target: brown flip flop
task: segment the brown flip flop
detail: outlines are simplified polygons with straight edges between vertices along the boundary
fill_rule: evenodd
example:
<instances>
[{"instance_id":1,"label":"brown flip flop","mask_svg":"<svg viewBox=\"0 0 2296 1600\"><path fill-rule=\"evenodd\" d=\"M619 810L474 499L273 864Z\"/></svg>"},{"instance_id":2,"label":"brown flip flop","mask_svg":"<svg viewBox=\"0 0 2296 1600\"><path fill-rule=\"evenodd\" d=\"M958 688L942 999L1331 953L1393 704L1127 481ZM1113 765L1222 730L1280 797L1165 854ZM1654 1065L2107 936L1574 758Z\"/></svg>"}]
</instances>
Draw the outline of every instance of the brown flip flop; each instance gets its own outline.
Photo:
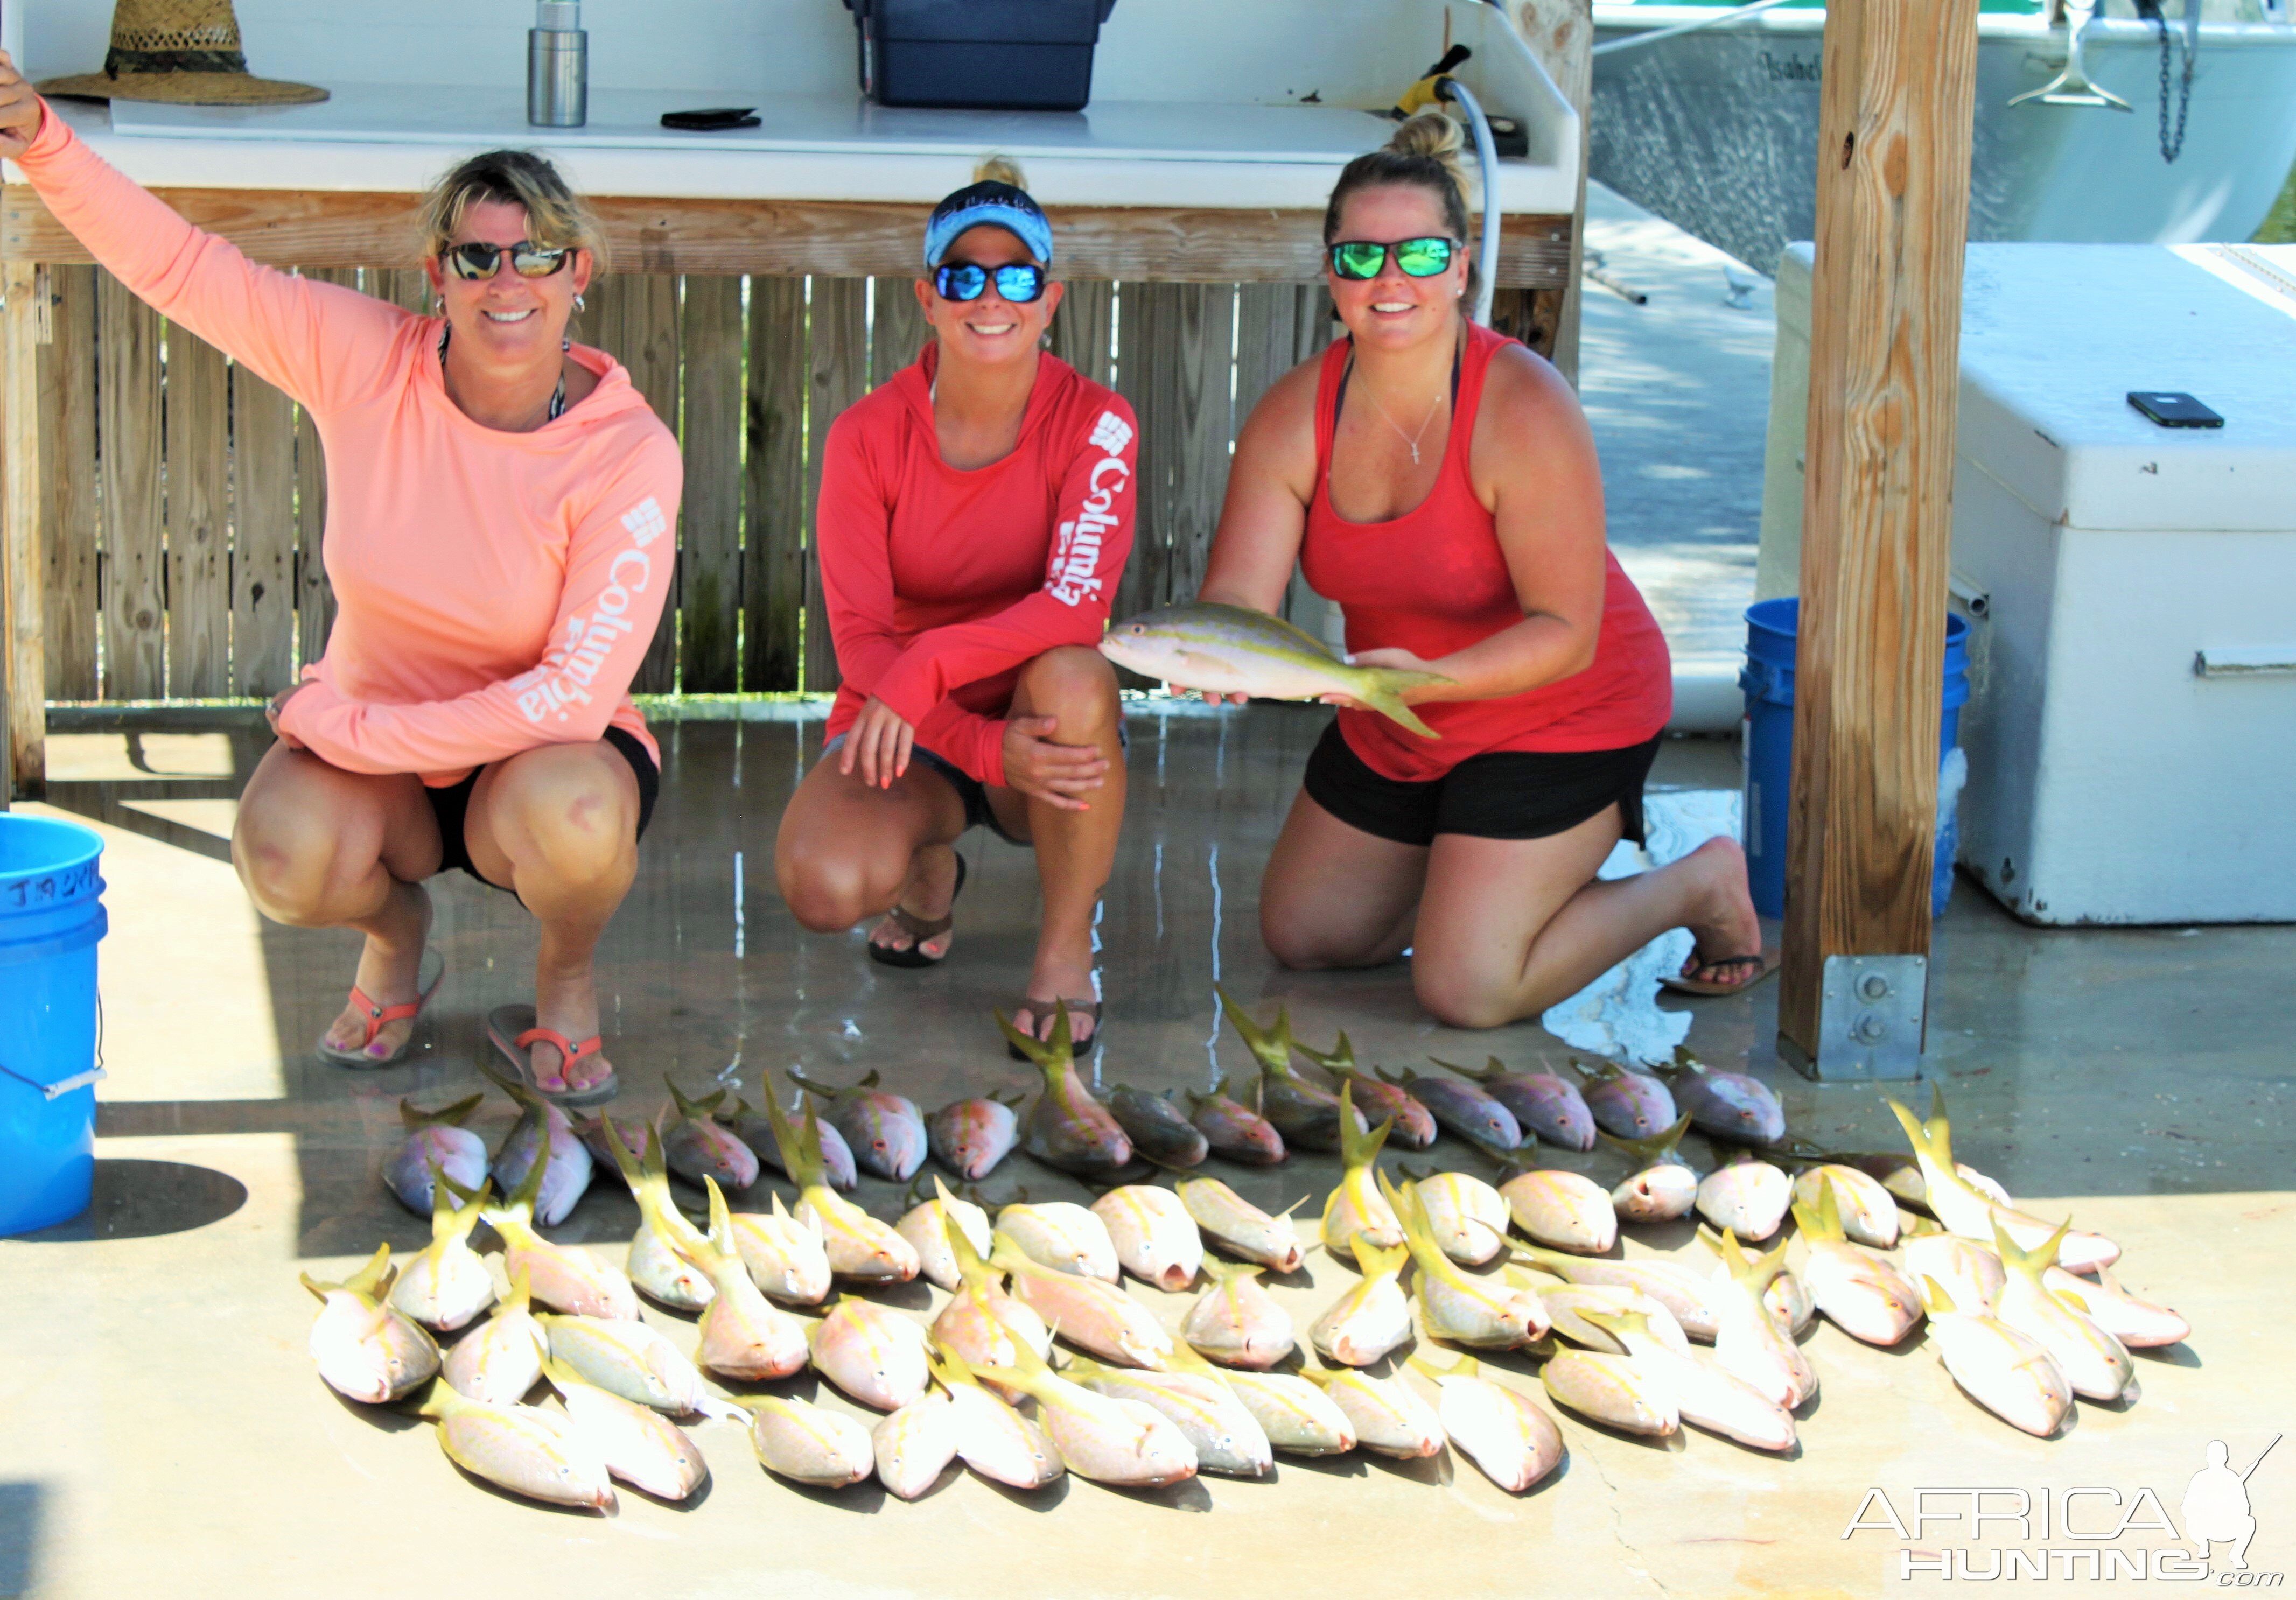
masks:
<instances>
[{"instance_id":1,"label":"brown flip flop","mask_svg":"<svg viewBox=\"0 0 2296 1600\"><path fill-rule=\"evenodd\" d=\"M935 919L920 918L897 904L885 915L912 938L914 943L903 949L867 942L869 958L881 964L898 968L913 969L936 966L947 958L947 950L938 956L927 955L922 948L926 940L947 932L954 927L954 907L964 886L968 869L965 858L961 852L956 855L956 874L948 914Z\"/></svg>"},{"instance_id":2,"label":"brown flip flop","mask_svg":"<svg viewBox=\"0 0 2296 1600\"><path fill-rule=\"evenodd\" d=\"M1701 997L1718 997L1745 993L1771 975L1779 965L1779 951L1767 948L1758 954L1745 954L1702 959L1693 952L1689 964L1691 969L1755 966L1759 969L1742 982L1729 983L1673 975L1660 977L1660 987L1675 992Z\"/></svg>"}]
</instances>

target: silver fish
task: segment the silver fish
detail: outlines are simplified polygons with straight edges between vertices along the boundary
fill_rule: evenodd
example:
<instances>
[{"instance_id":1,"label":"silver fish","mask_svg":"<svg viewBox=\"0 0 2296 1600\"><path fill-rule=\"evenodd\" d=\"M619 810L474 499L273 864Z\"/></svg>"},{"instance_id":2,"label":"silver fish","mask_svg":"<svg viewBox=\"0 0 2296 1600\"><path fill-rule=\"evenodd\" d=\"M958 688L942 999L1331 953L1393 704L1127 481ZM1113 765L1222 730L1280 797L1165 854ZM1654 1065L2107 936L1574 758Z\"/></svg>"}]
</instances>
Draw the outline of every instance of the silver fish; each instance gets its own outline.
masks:
<instances>
[{"instance_id":1,"label":"silver fish","mask_svg":"<svg viewBox=\"0 0 2296 1600\"><path fill-rule=\"evenodd\" d=\"M1584 1152L1594 1148L1597 1130L1593 1115L1578 1086L1551 1072L1506 1070L1496 1056L1491 1056L1487 1068L1480 1071L1435 1059L1435 1064L1470 1079L1509 1111L1523 1131L1562 1148Z\"/></svg>"},{"instance_id":2,"label":"silver fish","mask_svg":"<svg viewBox=\"0 0 2296 1600\"><path fill-rule=\"evenodd\" d=\"M708 1305L717 1292L706 1275L683 1259L647 1217L644 1192L648 1179L663 1176L658 1141L653 1126L638 1122L637 1145L625 1144L627 1120L611 1120L601 1115L594 1122L604 1159L616 1164L632 1194L641 1204L641 1219L629 1248L625 1269L633 1284L647 1297L675 1310L698 1312ZM624 1162L633 1148L643 1153L630 1165Z\"/></svg>"},{"instance_id":3,"label":"silver fish","mask_svg":"<svg viewBox=\"0 0 2296 1600\"><path fill-rule=\"evenodd\" d=\"M721 1109L718 1116L758 1156L762 1166L788 1175L772 1131L773 1119L737 1096L731 1101L731 1110ZM833 1190L848 1193L857 1186L858 1168L850 1150L834 1126L816 1123L824 1182Z\"/></svg>"},{"instance_id":4,"label":"silver fish","mask_svg":"<svg viewBox=\"0 0 2296 1600\"><path fill-rule=\"evenodd\" d=\"M787 1072L792 1082L827 1105L825 1120L843 1136L862 1169L893 1182L907 1183L925 1158L930 1144L923 1116L914 1100L880 1087L880 1075L873 1070L853 1087L841 1088L815 1082L792 1068Z\"/></svg>"},{"instance_id":5,"label":"silver fish","mask_svg":"<svg viewBox=\"0 0 2296 1600\"><path fill-rule=\"evenodd\" d=\"M814 1488L841 1489L871 1477L877 1465L870 1432L852 1418L800 1399L760 1395L737 1398L735 1403L753 1412L751 1443L761 1464L771 1472Z\"/></svg>"},{"instance_id":6,"label":"silver fish","mask_svg":"<svg viewBox=\"0 0 2296 1600\"><path fill-rule=\"evenodd\" d=\"M1447 1440L1437 1413L1399 1379L1381 1379L1356 1370L1301 1368L1301 1375L1320 1385L1347 1419L1362 1448L1394 1458L1409 1459L1438 1456Z\"/></svg>"},{"instance_id":7,"label":"silver fish","mask_svg":"<svg viewBox=\"0 0 2296 1600\"><path fill-rule=\"evenodd\" d=\"M1283 1136L1273 1123L1224 1092L1225 1078L1217 1075L1210 1092L1186 1091L1192 1124L1206 1136L1210 1151L1225 1159L1254 1165L1273 1165L1285 1161L1287 1153Z\"/></svg>"},{"instance_id":8,"label":"silver fish","mask_svg":"<svg viewBox=\"0 0 2296 1600\"><path fill-rule=\"evenodd\" d=\"M1352 1092L1352 1104L1366 1121L1390 1124L1389 1142L1400 1149L1423 1150L1431 1146L1439 1133L1434 1115L1405 1088L1381 1077L1358 1071L1349 1036L1341 1030L1332 1052L1319 1053L1294 1041L1294 1050Z\"/></svg>"},{"instance_id":9,"label":"silver fish","mask_svg":"<svg viewBox=\"0 0 2296 1600\"><path fill-rule=\"evenodd\" d=\"M1710 1136L1742 1144L1769 1145L1784 1138L1785 1120L1782 1105L1769 1087L1750 1074L1714 1071L1699 1063L1685 1047L1677 1047L1670 1080L1676 1105L1691 1115L1699 1129Z\"/></svg>"},{"instance_id":10,"label":"silver fish","mask_svg":"<svg viewBox=\"0 0 2296 1600\"><path fill-rule=\"evenodd\" d=\"M1523 1493L1559 1466L1565 1451L1560 1432L1553 1418L1523 1396L1483 1376L1475 1358L1462 1356L1448 1370L1439 1371L1413 1358L1439 1387L1438 1417L1451 1444L1467 1456L1499 1487L1512 1493Z\"/></svg>"},{"instance_id":11,"label":"silver fish","mask_svg":"<svg viewBox=\"0 0 2296 1600\"><path fill-rule=\"evenodd\" d=\"M1074 1065L1067 1006L1057 1005L1055 1025L1049 1040L1040 1041L1019 1031L1000 1011L996 1018L1012 1046L1044 1074L1044 1090L1032 1107L1025 1126L1024 1147L1033 1158L1062 1170L1095 1177L1113 1174L1130 1163L1134 1154L1130 1140L1114 1117L1091 1092Z\"/></svg>"},{"instance_id":12,"label":"silver fish","mask_svg":"<svg viewBox=\"0 0 2296 1600\"><path fill-rule=\"evenodd\" d=\"M611 1165L614 1159L605 1136L609 1115L602 1111L587 1118L576 1121L576 1133L598 1164ZM625 1116L611 1119L619 1136L627 1148L636 1151L644 1149L654 1126L644 1118Z\"/></svg>"},{"instance_id":13,"label":"silver fish","mask_svg":"<svg viewBox=\"0 0 2296 1600\"><path fill-rule=\"evenodd\" d=\"M1467 1141L1495 1150L1513 1150L1526 1142L1519 1123L1504 1104L1475 1084L1442 1078L1420 1076L1407 1067L1398 1079L1381 1071L1382 1077L1402 1087L1431 1112L1437 1122L1445 1129Z\"/></svg>"},{"instance_id":14,"label":"silver fish","mask_svg":"<svg viewBox=\"0 0 2296 1600\"><path fill-rule=\"evenodd\" d=\"M416 1110L411 1099L402 1099L398 1106L407 1135L398 1152L385 1163L383 1174L387 1185L404 1205L420 1216L430 1216L433 1206L433 1166L473 1191L488 1173L488 1156L480 1136L462 1126L484 1100L483 1090L431 1112Z\"/></svg>"},{"instance_id":15,"label":"silver fish","mask_svg":"<svg viewBox=\"0 0 2296 1600\"><path fill-rule=\"evenodd\" d=\"M1621 1138L1632 1140L1652 1137L1669 1127L1680 1114L1665 1084L1648 1074L1629 1071L1599 1059L1588 1064L1573 1056L1570 1065L1590 1078L1583 1096L1595 1122L1603 1128Z\"/></svg>"},{"instance_id":16,"label":"silver fish","mask_svg":"<svg viewBox=\"0 0 2296 1600\"><path fill-rule=\"evenodd\" d=\"M1408 693L1452 681L1439 675L1416 670L1354 666L1340 659L1317 639L1277 617L1246 608L1205 602L1163 607L1111 626L1099 644L1100 652L1121 667L1173 685L1200 691L1283 700L1315 700L1336 693L1378 711L1423 739L1439 737L1406 703Z\"/></svg>"},{"instance_id":17,"label":"silver fish","mask_svg":"<svg viewBox=\"0 0 2296 1600\"><path fill-rule=\"evenodd\" d=\"M958 1099L934 1112L926 1123L928 1145L932 1155L964 1181L975 1183L993 1171L1018 1144L1020 1125L1015 1109L1026 1096L1015 1090L1009 1095Z\"/></svg>"},{"instance_id":18,"label":"silver fish","mask_svg":"<svg viewBox=\"0 0 2296 1600\"><path fill-rule=\"evenodd\" d=\"M1339 1096L1296 1075L1289 1064L1293 1047L1287 1010L1279 1008L1275 1022L1263 1029L1219 986L1214 985L1223 1012L1259 1064L1261 1076L1259 1092L1259 1112L1279 1131L1287 1147L1329 1151L1340 1148L1341 1112ZM1368 1121L1357 1111L1357 1131L1367 1128Z\"/></svg>"},{"instance_id":19,"label":"silver fish","mask_svg":"<svg viewBox=\"0 0 2296 1600\"><path fill-rule=\"evenodd\" d=\"M1166 1168L1192 1169L1201 1164L1210 1152L1210 1138L1167 1096L1118 1085L1111 1089L1107 1103L1111 1113L1131 1141L1136 1153Z\"/></svg>"},{"instance_id":20,"label":"silver fish","mask_svg":"<svg viewBox=\"0 0 2296 1600\"><path fill-rule=\"evenodd\" d=\"M463 1398L448 1385L435 1384L421 1407L421 1414L438 1422L440 1448L457 1465L497 1486L545 1503L611 1510L617 1505L606 1466L567 1420L531 1407L493 1405Z\"/></svg>"},{"instance_id":21,"label":"silver fish","mask_svg":"<svg viewBox=\"0 0 2296 1600\"><path fill-rule=\"evenodd\" d=\"M661 1152L669 1171L697 1186L710 1178L725 1188L744 1190L756 1183L761 1166L754 1152L731 1129L715 1120L712 1113L724 1103L728 1092L723 1088L699 1099L688 1098L675 1083L666 1082L676 1115L661 1132Z\"/></svg>"},{"instance_id":22,"label":"silver fish","mask_svg":"<svg viewBox=\"0 0 2296 1600\"><path fill-rule=\"evenodd\" d=\"M303 1274L302 1284L323 1302L309 1335L308 1348L323 1380L348 1399L379 1405L398 1399L429 1381L439 1372L440 1358L437 1345L421 1326L381 1301L391 1282L389 1246L384 1243L358 1272L340 1283L321 1283Z\"/></svg>"},{"instance_id":23,"label":"silver fish","mask_svg":"<svg viewBox=\"0 0 2296 1600\"><path fill-rule=\"evenodd\" d=\"M521 1106L521 1116L494 1155L492 1175L498 1190L505 1194L519 1192L531 1170L539 1163L544 1169L529 1209L533 1219L544 1227L555 1226L568 1216L592 1182L594 1162L565 1112L527 1085L482 1066L480 1071Z\"/></svg>"}]
</instances>

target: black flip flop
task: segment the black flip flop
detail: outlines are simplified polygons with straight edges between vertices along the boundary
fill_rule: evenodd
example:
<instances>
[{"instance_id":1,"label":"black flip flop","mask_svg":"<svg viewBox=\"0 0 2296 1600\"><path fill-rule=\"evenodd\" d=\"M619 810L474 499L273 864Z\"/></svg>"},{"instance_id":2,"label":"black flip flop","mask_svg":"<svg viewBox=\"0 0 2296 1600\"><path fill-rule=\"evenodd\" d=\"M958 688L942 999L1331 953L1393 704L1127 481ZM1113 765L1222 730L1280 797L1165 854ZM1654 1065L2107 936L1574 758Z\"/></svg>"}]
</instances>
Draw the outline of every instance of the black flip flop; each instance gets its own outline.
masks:
<instances>
[{"instance_id":1,"label":"black flip flop","mask_svg":"<svg viewBox=\"0 0 2296 1600\"><path fill-rule=\"evenodd\" d=\"M920 919L897 904L887 914L914 941L906 949L882 946L872 940L867 945L870 960L895 968L913 969L934 966L947 958L946 950L939 956L929 956L922 950L924 941L947 932L954 927L954 907L964 886L968 871L965 858L960 851L956 855L956 880L951 896L949 914L936 919Z\"/></svg>"},{"instance_id":2,"label":"black flip flop","mask_svg":"<svg viewBox=\"0 0 2296 1600\"><path fill-rule=\"evenodd\" d=\"M1092 1021L1094 1027L1090 1037L1073 1046L1077 1051L1089 1051L1100 1041L1104 1001L1065 1001L1070 1018L1086 1017ZM1039 1024L1044 1017L1055 1013L1063 1002L1057 998L1042 998L1024 996L1013 1007L1014 1014L1024 1009L1031 1013L1031 1029ZM1026 1063L1031 1059L1016 1045L1008 1043L1008 1054L1013 1060Z\"/></svg>"}]
</instances>

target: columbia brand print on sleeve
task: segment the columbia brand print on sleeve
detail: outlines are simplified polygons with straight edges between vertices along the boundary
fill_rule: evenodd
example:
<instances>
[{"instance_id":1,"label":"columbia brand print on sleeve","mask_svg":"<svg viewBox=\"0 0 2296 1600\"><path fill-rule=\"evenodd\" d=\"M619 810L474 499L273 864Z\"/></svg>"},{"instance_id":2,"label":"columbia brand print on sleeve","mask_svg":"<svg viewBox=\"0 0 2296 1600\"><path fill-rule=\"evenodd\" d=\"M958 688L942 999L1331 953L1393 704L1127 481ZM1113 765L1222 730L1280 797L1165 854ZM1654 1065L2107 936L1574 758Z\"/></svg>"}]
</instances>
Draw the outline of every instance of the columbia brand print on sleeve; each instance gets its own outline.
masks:
<instances>
[{"instance_id":1,"label":"columbia brand print on sleeve","mask_svg":"<svg viewBox=\"0 0 2296 1600\"><path fill-rule=\"evenodd\" d=\"M826 734L840 734L873 694L913 725L918 743L986 783L1002 784L1004 718L1020 666L1056 646L1098 644L1135 531L1136 425L1128 403L1050 355L1042 356L1015 450L989 467L959 472L941 461L930 395L937 352L929 346L922 358L838 418L829 432L817 525L824 586L843 682Z\"/></svg>"},{"instance_id":2,"label":"columbia brand print on sleeve","mask_svg":"<svg viewBox=\"0 0 2296 1600\"><path fill-rule=\"evenodd\" d=\"M630 615L636 599L652 588L652 564L646 549L668 529L658 499L650 496L620 519L632 541L608 568L608 587L599 594L592 614L569 618L563 640L534 670L510 680L521 710L530 722L540 723L553 716L561 723L570 720L570 708L594 703L587 691L605 669L616 646L637 632Z\"/></svg>"}]
</instances>

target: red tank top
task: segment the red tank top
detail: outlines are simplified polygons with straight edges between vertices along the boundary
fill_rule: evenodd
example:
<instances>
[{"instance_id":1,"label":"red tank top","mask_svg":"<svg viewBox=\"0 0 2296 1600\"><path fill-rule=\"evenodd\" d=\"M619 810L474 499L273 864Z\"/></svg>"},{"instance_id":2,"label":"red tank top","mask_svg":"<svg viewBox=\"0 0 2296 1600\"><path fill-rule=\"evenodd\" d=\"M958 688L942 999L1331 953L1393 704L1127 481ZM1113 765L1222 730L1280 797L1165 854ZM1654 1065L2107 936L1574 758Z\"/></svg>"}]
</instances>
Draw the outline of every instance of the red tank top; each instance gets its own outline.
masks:
<instances>
[{"instance_id":1,"label":"red tank top","mask_svg":"<svg viewBox=\"0 0 2296 1600\"><path fill-rule=\"evenodd\" d=\"M1390 521L1356 522L1341 518L1331 504L1329 479L1340 388L1350 347L1344 338L1325 349L1316 406L1317 466L1300 556L1304 575L1315 591L1342 607L1349 652L1399 647L1431 660L1466 648L1523 620L1491 512L1483 507L1471 480L1468 460L1485 379L1495 353L1513 340L1471 324L1446 455L1434 487L1420 506ZM1439 778L1468 758L1489 751L1582 751L1625 748L1661 732L1671 711L1670 660L1663 636L1642 597L1614 556L1606 551L1606 595L1595 658L1587 669L1567 678L1500 699L1420 703L1415 711L1442 736L1428 741L1375 712L1342 709L1338 720L1347 743L1372 769L1397 781Z\"/></svg>"}]
</instances>

